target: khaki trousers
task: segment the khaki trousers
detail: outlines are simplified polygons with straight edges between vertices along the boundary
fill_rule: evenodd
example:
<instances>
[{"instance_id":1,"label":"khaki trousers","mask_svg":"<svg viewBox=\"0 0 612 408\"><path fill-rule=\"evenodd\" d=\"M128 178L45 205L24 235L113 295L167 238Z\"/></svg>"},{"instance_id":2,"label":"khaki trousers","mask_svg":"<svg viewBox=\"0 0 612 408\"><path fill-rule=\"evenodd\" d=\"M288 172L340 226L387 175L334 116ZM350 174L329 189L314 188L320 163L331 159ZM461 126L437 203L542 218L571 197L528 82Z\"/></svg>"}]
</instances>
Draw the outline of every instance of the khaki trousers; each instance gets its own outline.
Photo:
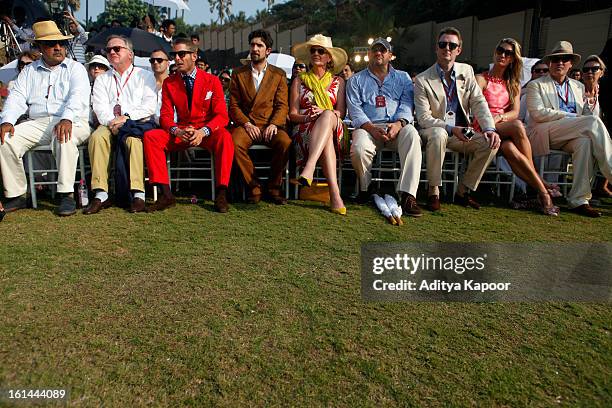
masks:
<instances>
[{"instance_id":1,"label":"khaki trousers","mask_svg":"<svg viewBox=\"0 0 612 408\"><path fill-rule=\"evenodd\" d=\"M491 161L497 153L497 149L493 149L489 148L489 143L482 133L477 133L467 142L462 142L454 136L450 137L445 128L439 127L433 127L420 130L420 134L426 146L426 161L428 182L429 186L442 186L442 168L447 147L456 152L473 155L462 180L463 184L472 191L476 190L485 171Z\"/></svg>"},{"instance_id":2,"label":"khaki trousers","mask_svg":"<svg viewBox=\"0 0 612 408\"><path fill-rule=\"evenodd\" d=\"M23 155L32 148L41 145L51 145L52 152L55 158L58 174L57 193L70 193L74 191L75 176L79 155L78 146L88 140L90 129L87 120L79 120L74 122L72 128L72 138L68 141L60 144L53 134L53 128L61 119L57 117L46 117L26 121L15 126L15 131L13 137L6 137L4 144L0 145L0 170L2 175L5 197L12 198L25 194L27 190L27 180L23 164Z\"/></svg>"},{"instance_id":3,"label":"khaki trousers","mask_svg":"<svg viewBox=\"0 0 612 408\"><path fill-rule=\"evenodd\" d=\"M609 134L600 118L593 116L582 116L574 118L567 118L535 125L534 128L544 126L548 128L550 149L562 150L572 154L573 172L573 184L567 198L569 207L573 208L588 203L591 197L591 182L595 174L594 170L596 163L602 174L608 181L612 182L612 142Z\"/></svg>"},{"instance_id":4,"label":"khaki trousers","mask_svg":"<svg viewBox=\"0 0 612 408\"><path fill-rule=\"evenodd\" d=\"M406 125L399 132L395 140L385 143L375 140L371 134L363 129L357 129L352 132L352 142L350 152L352 164L355 170L360 183L360 187L361 191L366 191L372 179L372 163L377 151L383 148L389 148L397 150L399 154L401 167L401 173L398 185L398 191L408 193L416 197L419 182L422 159L421 146L421 141L418 133L412 125Z\"/></svg>"},{"instance_id":5,"label":"khaki trousers","mask_svg":"<svg viewBox=\"0 0 612 408\"><path fill-rule=\"evenodd\" d=\"M89 152L92 170L92 190L98 189L108 192L108 179L110 170L111 148L115 141L116 137L112 135L108 127L101 125L91 135L89 143ZM144 167L143 144L140 138L128 136L126 139L126 144L129 156L130 174L130 189L143 192L145 191L144 184Z\"/></svg>"}]
</instances>

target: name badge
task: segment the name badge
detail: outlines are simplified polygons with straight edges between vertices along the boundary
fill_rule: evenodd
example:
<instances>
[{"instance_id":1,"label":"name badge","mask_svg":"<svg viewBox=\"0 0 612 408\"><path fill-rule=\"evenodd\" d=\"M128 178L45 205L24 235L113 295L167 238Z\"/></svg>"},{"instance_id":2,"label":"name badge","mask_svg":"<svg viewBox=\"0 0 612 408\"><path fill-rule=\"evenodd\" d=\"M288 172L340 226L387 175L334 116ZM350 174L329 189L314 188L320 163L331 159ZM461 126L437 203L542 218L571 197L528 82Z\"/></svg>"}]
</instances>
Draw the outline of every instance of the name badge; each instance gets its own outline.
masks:
<instances>
[{"instance_id":1,"label":"name badge","mask_svg":"<svg viewBox=\"0 0 612 408\"><path fill-rule=\"evenodd\" d=\"M454 127L456 124L455 112L449 111L446 113L445 120L446 124L449 126Z\"/></svg>"},{"instance_id":2,"label":"name badge","mask_svg":"<svg viewBox=\"0 0 612 408\"><path fill-rule=\"evenodd\" d=\"M375 97L375 104L376 108L381 108L386 106L386 101L384 96L380 95Z\"/></svg>"},{"instance_id":3,"label":"name badge","mask_svg":"<svg viewBox=\"0 0 612 408\"><path fill-rule=\"evenodd\" d=\"M116 104L113 108L113 114L115 117L120 116L122 115L121 108L122 107L118 104Z\"/></svg>"}]
</instances>

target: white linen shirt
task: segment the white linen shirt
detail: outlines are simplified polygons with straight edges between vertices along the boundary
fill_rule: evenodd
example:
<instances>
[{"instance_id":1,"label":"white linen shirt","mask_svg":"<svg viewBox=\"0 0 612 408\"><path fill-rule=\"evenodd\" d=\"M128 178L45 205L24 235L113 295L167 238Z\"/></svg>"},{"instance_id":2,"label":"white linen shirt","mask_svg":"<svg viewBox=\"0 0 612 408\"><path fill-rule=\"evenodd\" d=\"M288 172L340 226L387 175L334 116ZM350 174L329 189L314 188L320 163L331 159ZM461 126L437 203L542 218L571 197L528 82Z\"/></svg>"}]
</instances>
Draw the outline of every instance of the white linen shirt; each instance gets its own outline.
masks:
<instances>
[{"instance_id":1,"label":"white linen shirt","mask_svg":"<svg viewBox=\"0 0 612 408\"><path fill-rule=\"evenodd\" d=\"M252 78L253 76L254 86L257 93L266 72L268 65L267 61L266 64L264 68L261 72L259 72L254 68L252 64L251 63Z\"/></svg>"},{"instance_id":2,"label":"white linen shirt","mask_svg":"<svg viewBox=\"0 0 612 408\"><path fill-rule=\"evenodd\" d=\"M83 65L71 59L67 58L52 70L46 66L41 59L25 67L14 82L10 93L5 103L1 121L14 125L20 116L28 112L30 119L35 119L52 116L69 120L75 125L83 120L87 122L89 115L89 98L90 90L87 72Z\"/></svg>"},{"instance_id":3,"label":"white linen shirt","mask_svg":"<svg viewBox=\"0 0 612 408\"><path fill-rule=\"evenodd\" d=\"M113 110L116 104L120 105L122 114L127 113L132 120L146 119L155 114L157 106L157 98L156 81L152 72L133 66L120 75L114 68L96 77L93 89L92 101L93 109L101 125L107 126L115 117ZM119 91L119 98L116 97Z\"/></svg>"}]
</instances>

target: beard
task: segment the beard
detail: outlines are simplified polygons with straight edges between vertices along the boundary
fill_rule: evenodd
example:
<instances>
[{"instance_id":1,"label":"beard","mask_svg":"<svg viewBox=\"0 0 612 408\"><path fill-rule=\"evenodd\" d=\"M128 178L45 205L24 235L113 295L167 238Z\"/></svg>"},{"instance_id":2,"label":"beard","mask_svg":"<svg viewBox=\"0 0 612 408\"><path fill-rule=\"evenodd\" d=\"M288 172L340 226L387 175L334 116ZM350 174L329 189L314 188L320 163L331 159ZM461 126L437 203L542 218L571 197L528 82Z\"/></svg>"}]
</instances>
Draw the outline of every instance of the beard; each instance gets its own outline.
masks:
<instances>
[{"instance_id":1,"label":"beard","mask_svg":"<svg viewBox=\"0 0 612 408\"><path fill-rule=\"evenodd\" d=\"M252 63L259 63L265 60L266 56L265 55L261 56L256 56L252 54L250 54L251 59Z\"/></svg>"}]
</instances>

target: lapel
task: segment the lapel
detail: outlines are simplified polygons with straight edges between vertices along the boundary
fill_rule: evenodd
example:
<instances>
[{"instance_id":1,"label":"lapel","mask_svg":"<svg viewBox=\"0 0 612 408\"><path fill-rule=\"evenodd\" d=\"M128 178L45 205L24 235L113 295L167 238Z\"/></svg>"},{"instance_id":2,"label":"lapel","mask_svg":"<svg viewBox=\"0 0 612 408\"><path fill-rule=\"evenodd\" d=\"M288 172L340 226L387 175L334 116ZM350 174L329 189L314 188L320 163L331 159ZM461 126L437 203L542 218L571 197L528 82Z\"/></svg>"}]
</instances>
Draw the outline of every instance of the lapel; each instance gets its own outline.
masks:
<instances>
[{"instance_id":1,"label":"lapel","mask_svg":"<svg viewBox=\"0 0 612 408\"><path fill-rule=\"evenodd\" d=\"M192 104L189 111L190 116L191 120L198 116L198 112L194 109L196 102L197 98L202 97L203 93L204 83L204 75L200 70L196 70L196 76L193 87L192 96Z\"/></svg>"},{"instance_id":2,"label":"lapel","mask_svg":"<svg viewBox=\"0 0 612 408\"><path fill-rule=\"evenodd\" d=\"M460 64L455 62L454 67L455 71L456 87L459 105L464 112L466 112L464 100L466 85L466 75L463 69Z\"/></svg>"},{"instance_id":3,"label":"lapel","mask_svg":"<svg viewBox=\"0 0 612 408\"><path fill-rule=\"evenodd\" d=\"M267 94L267 90L268 90L273 79L274 74L271 70L269 64L268 66L265 73L259 88L259 91L256 93L255 98L253 102L253 106L255 106L258 100L259 99L263 98L262 94ZM254 90L254 85L252 79L251 82L253 90Z\"/></svg>"},{"instance_id":4,"label":"lapel","mask_svg":"<svg viewBox=\"0 0 612 408\"><path fill-rule=\"evenodd\" d=\"M570 90L573 94L575 101L576 107L576 111L578 115L582 115L583 110L584 106L584 96L582 90L578 84L577 83L577 82L570 78L569 82Z\"/></svg>"},{"instance_id":5,"label":"lapel","mask_svg":"<svg viewBox=\"0 0 612 408\"><path fill-rule=\"evenodd\" d=\"M559 104L558 95L554 84L554 80L549 76L547 76L545 81L543 85L545 92L550 104L555 110L559 110Z\"/></svg>"},{"instance_id":6,"label":"lapel","mask_svg":"<svg viewBox=\"0 0 612 408\"><path fill-rule=\"evenodd\" d=\"M436 69L436 63L428 70L430 71L428 77L426 78L427 82L431 89L433 93L437 98L441 107L444 109L442 113L445 117L446 113L446 94L441 80Z\"/></svg>"},{"instance_id":7,"label":"lapel","mask_svg":"<svg viewBox=\"0 0 612 408\"><path fill-rule=\"evenodd\" d=\"M245 67L246 69L240 73L241 80L243 81L247 98L246 98L245 102L248 102L249 106L253 102L256 97L256 92L251 72L251 68L250 64Z\"/></svg>"}]
</instances>

